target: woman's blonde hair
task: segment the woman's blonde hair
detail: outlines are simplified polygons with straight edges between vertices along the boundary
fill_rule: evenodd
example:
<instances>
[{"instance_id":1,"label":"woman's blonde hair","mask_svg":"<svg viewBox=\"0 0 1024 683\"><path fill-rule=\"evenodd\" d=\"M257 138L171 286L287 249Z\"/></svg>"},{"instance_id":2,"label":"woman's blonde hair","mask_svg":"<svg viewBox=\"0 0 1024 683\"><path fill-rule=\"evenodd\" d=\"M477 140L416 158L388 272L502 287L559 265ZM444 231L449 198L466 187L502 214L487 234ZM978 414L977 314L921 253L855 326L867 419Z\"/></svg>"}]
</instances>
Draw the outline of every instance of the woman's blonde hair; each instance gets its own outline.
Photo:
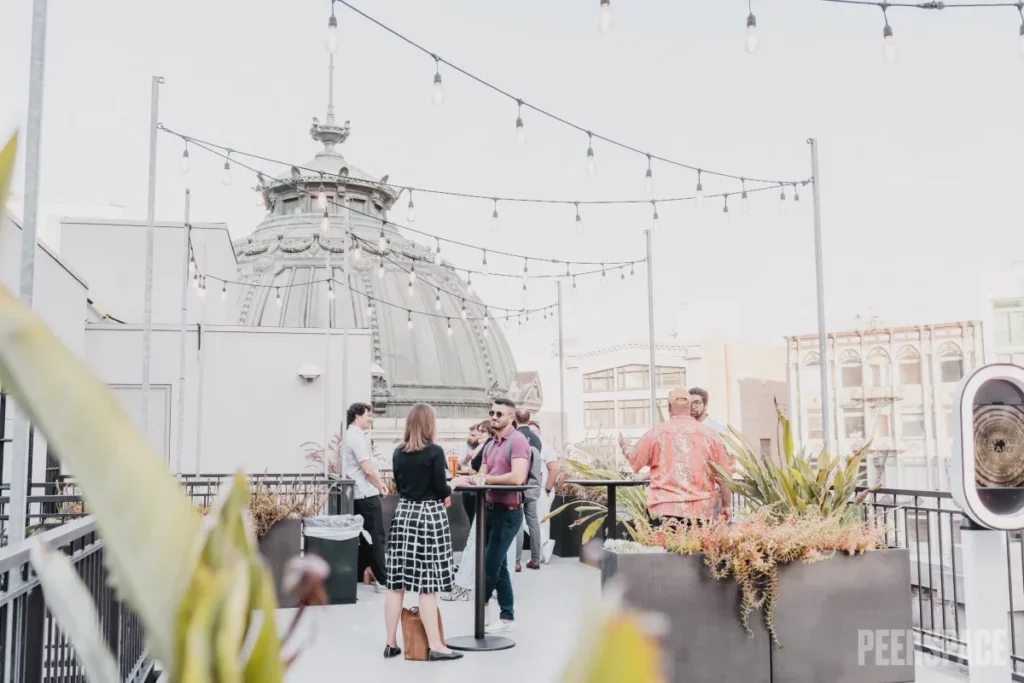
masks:
<instances>
[{"instance_id":1,"label":"woman's blonde hair","mask_svg":"<svg viewBox=\"0 0 1024 683\"><path fill-rule=\"evenodd\" d=\"M418 403L411 408L407 416L402 446L403 451L408 453L423 450L429 444L434 442L436 438L436 421L434 409L426 403Z\"/></svg>"}]
</instances>

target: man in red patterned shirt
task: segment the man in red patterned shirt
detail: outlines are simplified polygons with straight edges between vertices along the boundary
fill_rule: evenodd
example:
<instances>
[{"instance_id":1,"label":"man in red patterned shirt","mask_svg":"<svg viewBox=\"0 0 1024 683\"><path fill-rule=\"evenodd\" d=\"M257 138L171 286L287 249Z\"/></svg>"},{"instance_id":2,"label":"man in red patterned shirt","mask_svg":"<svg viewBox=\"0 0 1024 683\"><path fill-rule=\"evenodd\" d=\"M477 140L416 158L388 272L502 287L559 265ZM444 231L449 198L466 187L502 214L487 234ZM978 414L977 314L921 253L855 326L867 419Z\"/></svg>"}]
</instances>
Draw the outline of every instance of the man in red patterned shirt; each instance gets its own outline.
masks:
<instances>
[{"instance_id":1,"label":"man in red patterned shirt","mask_svg":"<svg viewBox=\"0 0 1024 683\"><path fill-rule=\"evenodd\" d=\"M620 434L619 445L635 473L646 466L650 468L650 485L648 489L648 511L652 517L675 518L685 523L701 523L711 520L714 514L717 484L709 462L717 462L731 474L735 464L720 436L712 429L702 424L690 416L690 394L686 388L676 388L669 395L669 420L654 427L642 437L636 448L631 448L624 437ZM727 520L731 515L731 493L722 486L722 506L719 514Z\"/></svg>"}]
</instances>

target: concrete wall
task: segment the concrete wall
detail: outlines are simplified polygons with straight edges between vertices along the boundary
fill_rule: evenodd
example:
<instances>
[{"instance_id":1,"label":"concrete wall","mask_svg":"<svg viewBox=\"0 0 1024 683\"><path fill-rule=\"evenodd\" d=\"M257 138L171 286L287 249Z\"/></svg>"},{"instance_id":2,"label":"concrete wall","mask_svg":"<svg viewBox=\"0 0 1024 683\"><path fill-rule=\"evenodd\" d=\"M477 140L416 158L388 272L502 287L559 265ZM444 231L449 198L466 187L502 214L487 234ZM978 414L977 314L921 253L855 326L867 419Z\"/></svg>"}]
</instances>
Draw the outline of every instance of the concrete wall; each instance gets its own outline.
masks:
<instances>
[{"instance_id":1,"label":"concrete wall","mask_svg":"<svg viewBox=\"0 0 1024 683\"><path fill-rule=\"evenodd\" d=\"M68 218L61 221L61 256L87 278L92 300L107 313L129 324L143 323L146 227L144 222ZM181 315L181 286L184 275L185 244L182 224L157 223L155 230L154 254L153 323L177 324ZM192 246L201 272L236 280L236 260L226 224L194 224L191 233ZM208 296L201 302L194 288L189 288L188 321L193 324L202 320L209 324L235 324L237 288L229 285L227 301L221 300L221 283L207 280Z\"/></svg>"},{"instance_id":2,"label":"concrete wall","mask_svg":"<svg viewBox=\"0 0 1024 683\"><path fill-rule=\"evenodd\" d=\"M364 330L348 333L348 373L342 372L344 335L336 330L332 333L329 365L325 353L326 338L323 331L285 328L253 328L205 325L200 336L196 326L189 327L186 346L185 419L181 471L194 473L197 468L207 473L228 472L240 468L248 472L299 472L307 469L302 444L309 441L323 443L328 435L337 433L344 418L345 402L370 401L371 338ZM86 335L87 360L104 381L113 386L120 402L137 420L141 379L141 326L102 324L89 326ZM156 326L153 336L152 384L158 398L151 400L151 440L173 470L178 469L178 422L180 334L174 326ZM310 383L298 377L298 369L308 362L319 367L322 376ZM203 366L202 411L198 412L200 340Z\"/></svg>"},{"instance_id":3,"label":"concrete wall","mask_svg":"<svg viewBox=\"0 0 1024 683\"><path fill-rule=\"evenodd\" d=\"M36 246L33 309L54 333L72 352L81 357L85 356L84 322L87 317L87 282L48 248L40 244ZM0 216L4 224L0 236L0 281L14 296L18 296L20 277L22 230L20 225L4 216ZM46 439L37 433L33 441L33 481L43 481L46 456ZM10 482L12 444L3 444L3 464L2 481ZM10 437L12 428L12 409L9 403L4 434Z\"/></svg>"}]
</instances>

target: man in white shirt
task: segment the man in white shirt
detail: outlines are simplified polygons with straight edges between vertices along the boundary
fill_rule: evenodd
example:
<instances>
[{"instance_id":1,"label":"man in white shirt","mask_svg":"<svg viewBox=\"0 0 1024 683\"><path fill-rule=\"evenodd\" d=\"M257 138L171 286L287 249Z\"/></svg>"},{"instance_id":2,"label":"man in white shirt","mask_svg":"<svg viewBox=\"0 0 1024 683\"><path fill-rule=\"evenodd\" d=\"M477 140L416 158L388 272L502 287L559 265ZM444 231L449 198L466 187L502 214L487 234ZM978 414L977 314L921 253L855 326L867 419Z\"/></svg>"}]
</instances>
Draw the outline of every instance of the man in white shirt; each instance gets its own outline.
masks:
<instances>
[{"instance_id":1,"label":"man in white shirt","mask_svg":"<svg viewBox=\"0 0 1024 683\"><path fill-rule=\"evenodd\" d=\"M733 436L728 426L717 421L708 414L709 394L705 389L698 387L689 388L690 402L690 413L693 418L712 429L720 435ZM720 486L716 495L716 501L714 513L714 517L717 518L721 505L721 499ZM727 452L735 458L736 453L728 440L723 439Z\"/></svg>"},{"instance_id":2,"label":"man in white shirt","mask_svg":"<svg viewBox=\"0 0 1024 683\"><path fill-rule=\"evenodd\" d=\"M347 428L343 443L341 461L341 477L354 479L354 513L362 516L365 530L371 538L369 568L373 575L376 592L383 592L382 582L385 577L385 540L381 496L387 495L387 490L378 473L374 463L369 431L373 424L372 407L364 403L354 403L347 410ZM361 545L365 540L360 536Z\"/></svg>"}]
</instances>

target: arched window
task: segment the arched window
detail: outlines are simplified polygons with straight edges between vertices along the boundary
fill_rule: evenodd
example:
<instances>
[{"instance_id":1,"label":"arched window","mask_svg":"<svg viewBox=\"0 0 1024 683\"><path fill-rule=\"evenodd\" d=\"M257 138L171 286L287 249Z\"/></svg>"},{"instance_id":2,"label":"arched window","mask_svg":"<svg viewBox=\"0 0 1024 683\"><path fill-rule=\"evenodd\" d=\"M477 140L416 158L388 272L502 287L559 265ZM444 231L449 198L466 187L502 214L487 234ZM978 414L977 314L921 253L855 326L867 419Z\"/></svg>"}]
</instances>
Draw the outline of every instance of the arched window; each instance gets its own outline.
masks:
<instances>
[{"instance_id":1,"label":"arched window","mask_svg":"<svg viewBox=\"0 0 1024 683\"><path fill-rule=\"evenodd\" d=\"M859 354L852 350L847 350L841 355L840 360L841 386L844 388L852 388L861 387L863 383L863 370Z\"/></svg>"},{"instance_id":2,"label":"arched window","mask_svg":"<svg viewBox=\"0 0 1024 683\"><path fill-rule=\"evenodd\" d=\"M947 343L940 347L939 356L941 381L944 383L954 383L960 381L964 374L963 359L963 353L958 345L951 343Z\"/></svg>"},{"instance_id":3,"label":"arched window","mask_svg":"<svg viewBox=\"0 0 1024 683\"><path fill-rule=\"evenodd\" d=\"M897 359L899 367L899 380L901 385L908 386L916 386L921 385L921 360L919 351L915 348L911 346L903 346L897 354Z\"/></svg>"},{"instance_id":4,"label":"arched window","mask_svg":"<svg viewBox=\"0 0 1024 683\"><path fill-rule=\"evenodd\" d=\"M809 353L804 357L801 369L801 391L809 393L816 393L820 391L820 356L816 353Z\"/></svg>"},{"instance_id":5,"label":"arched window","mask_svg":"<svg viewBox=\"0 0 1024 683\"><path fill-rule=\"evenodd\" d=\"M891 365L888 353L880 347L876 347L868 354L868 385L875 388L888 387L891 385Z\"/></svg>"}]
</instances>

